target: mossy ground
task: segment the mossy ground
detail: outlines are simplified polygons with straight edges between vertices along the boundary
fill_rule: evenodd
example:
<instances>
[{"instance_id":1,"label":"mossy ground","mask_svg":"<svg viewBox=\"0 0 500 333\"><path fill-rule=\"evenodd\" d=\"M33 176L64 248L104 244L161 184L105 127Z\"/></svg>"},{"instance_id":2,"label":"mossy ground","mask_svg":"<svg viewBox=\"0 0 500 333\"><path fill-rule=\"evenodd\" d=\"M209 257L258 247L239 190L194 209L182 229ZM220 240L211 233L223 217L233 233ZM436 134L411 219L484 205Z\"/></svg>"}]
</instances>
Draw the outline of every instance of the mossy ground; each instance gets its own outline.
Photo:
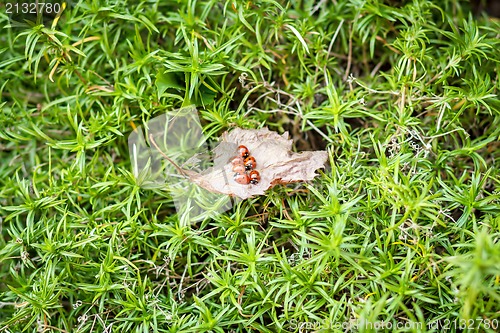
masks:
<instances>
[{"instance_id":1,"label":"mossy ground","mask_svg":"<svg viewBox=\"0 0 500 333\"><path fill-rule=\"evenodd\" d=\"M219 332L378 331L441 332L447 324L451 332L495 332L500 324L500 98L500 20L482 12L472 12L468 1L285 1L70 1L58 21L50 16L43 24L2 29L0 35L0 332ZM252 128L267 127L280 133L289 131L297 150L328 149L331 164L313 183L274 187L266 195L241 202L228 212L195 224L183 223L167 191L142 189L132 174L126 137L136 127L171 109L196 104L206 137L214 139L234 127ZM9 18L1 4L0 27L9 24Z\"/></svg>"}]
</instances>

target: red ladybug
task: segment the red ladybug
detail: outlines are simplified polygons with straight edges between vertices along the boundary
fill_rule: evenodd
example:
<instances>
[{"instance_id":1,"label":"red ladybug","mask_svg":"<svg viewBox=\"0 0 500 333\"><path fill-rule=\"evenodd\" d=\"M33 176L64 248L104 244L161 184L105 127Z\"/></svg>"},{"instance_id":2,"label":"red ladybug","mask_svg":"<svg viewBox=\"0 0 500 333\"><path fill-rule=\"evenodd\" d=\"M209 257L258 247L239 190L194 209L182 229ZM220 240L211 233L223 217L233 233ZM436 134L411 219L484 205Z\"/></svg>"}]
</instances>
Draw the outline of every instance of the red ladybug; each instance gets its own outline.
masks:
<instances>
[{"instance_id":1,"label":"red ladybug","mask_svg":"<svg viewBox=\"0 0 500 333\"><path fill-rule=\"evenodd\" d=\"M244 165L244 161L243 157L239 156L237 156L231 159L231 163L233 166L238 165Z\"/></svg>"},{"instance_id":2,"label":"red ladybug","mask_svg":"<svg viewBox=\"0 0 500 333\"><path fill-rule=\"evenodd\" d=\"M251 183L253 185L257 185L260 181L260 173L258 171L254 170L252 170L249 174L249 183Z\"/></svg>"},{"instance_id":3,"label":"red ladybug","mask_svg":"<svg viewBox=\"0 0 500 333\"><path fill-rule=\"evenodd\" d=\"M234 180L238 183L244 185L246 185L250 183L250 179L248 175L245 173L235 173L234 176Z\"/></svg>"},{"instance_id":4,"label":"red ladybug","mask_svg":"<svg viewBox=\"0 0 500 333\"><path fill-rule=\"evenodd\" d=\"M238 147L238 151L239 155L243 158L247 158L250 154L249 151L247 147L243 145L241 145Z\"/></svg>"},{"instance_id":5,"label":"red ladybug","mask_svg":"<svg viewBox=\"0 0 500 333\"><path fill-rule=\"evenodd\" d=\"M233 165L232 170L233 172L238 173L245 173L246 170L244 165L242 164L235 164L237 165Z\"/></svg>"},{"instance_id":6,"label":"red ladybug","mask_svg":"<svg viewBox=\"0 0 500 333\"><path fill-rule=\"evenodd\" d=\"M256 168L256 161L254 157L250 156L244 160L244 165L246 170L248 171L252 170Z\"/></svg>"}]
</instances>

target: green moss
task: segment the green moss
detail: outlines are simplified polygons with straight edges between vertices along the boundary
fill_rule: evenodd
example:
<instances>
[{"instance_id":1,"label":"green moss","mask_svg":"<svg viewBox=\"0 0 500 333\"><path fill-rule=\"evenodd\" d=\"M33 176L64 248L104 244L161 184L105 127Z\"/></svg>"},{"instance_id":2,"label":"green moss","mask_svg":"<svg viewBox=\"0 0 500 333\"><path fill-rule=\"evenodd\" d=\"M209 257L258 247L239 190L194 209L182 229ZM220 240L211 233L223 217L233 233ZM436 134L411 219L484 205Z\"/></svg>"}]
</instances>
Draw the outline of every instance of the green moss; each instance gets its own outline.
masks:
<instances>
[{"instance_id":1,"label":"green moss","mask_svg":"<svg viewBox=\"0 0 500 333\"><path fill-rule=\"evenodd\" d=\"M453 332L465 327L495 333L500 325L500 103L498 98L500 61L500 19L470 10L468 1L277 1L97 1L69 2L57 22L47 16L43 23L1 28L0 47L0 332L103 332L244 332L353 331L441 332L447 324ZM328 149L331 164L313 183L274 187L264 196L241 202L222 215L193 224L184 223L167 191L142 189L132 174L126 137L133 129L170 110L192 104L198 107L205 136L215 139L235 126L250 128L268 127L277 132L289 131L297 150ZM10 22L2 6L0 27Z\"/></svg>"}]
</instances>

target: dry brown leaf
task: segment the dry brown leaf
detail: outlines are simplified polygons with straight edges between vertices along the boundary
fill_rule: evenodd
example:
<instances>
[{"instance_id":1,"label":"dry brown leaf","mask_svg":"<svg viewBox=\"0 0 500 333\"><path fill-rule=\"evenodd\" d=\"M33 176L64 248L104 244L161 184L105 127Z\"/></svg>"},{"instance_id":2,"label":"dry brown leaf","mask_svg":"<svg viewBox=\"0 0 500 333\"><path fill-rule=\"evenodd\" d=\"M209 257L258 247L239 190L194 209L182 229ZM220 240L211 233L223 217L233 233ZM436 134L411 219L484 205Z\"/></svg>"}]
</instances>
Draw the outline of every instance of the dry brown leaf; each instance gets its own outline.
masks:
<instances>
[{"instance_id":1,"label":"dry brown leaf","mask_svg":"<svg viewBox=\"0 0 500 333\"><path fill-rule=\"evenodd\" d=\"M320 168L324 168L328 155L326 151L306 151L298 153L291 152L292 140L288 138L288 132L281 135L266 128L255 130L248 130L237 128L229 132L225 132L220 143L214 150L214 167L209 169L202 173L188 171L187 174L192 182L211 192L230 195L244 199L263 194L268 189L277 184L284 184L294 182L311 180L318 175L314 172ZM233 178L234 173L229 162L231 158L237 155L237 149L238 145L245 145L257 162L256 170L260 172L261 180L257 185L242 185L235 182Z\"/></svg>"}]
</instances>

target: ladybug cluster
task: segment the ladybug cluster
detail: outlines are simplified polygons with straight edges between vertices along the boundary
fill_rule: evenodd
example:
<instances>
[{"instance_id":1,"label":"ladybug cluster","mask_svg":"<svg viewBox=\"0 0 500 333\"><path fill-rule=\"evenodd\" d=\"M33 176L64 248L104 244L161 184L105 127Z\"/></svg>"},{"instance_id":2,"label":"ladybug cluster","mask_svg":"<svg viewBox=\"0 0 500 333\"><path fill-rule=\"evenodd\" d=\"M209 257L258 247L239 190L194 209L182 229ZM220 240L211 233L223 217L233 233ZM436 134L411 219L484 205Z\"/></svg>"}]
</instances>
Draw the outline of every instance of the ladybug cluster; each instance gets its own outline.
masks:
<instances>
[{"instance_id":1,"label":"ladybug cluster","mask_svg":"<svg viewBox=\"0 0 500 333\"><path fill-rule=\"evenodd\" d=\"M249 151L246 146L240 145L238 148L238 156L234 157L231 161L232 167L233 172L235 172L234 179L237 183L245 185L248 184L256 185L260 180L260 176L259 172L255 169L257 164L255 158L251 156Z\"/></svg>"}]
</instances>

